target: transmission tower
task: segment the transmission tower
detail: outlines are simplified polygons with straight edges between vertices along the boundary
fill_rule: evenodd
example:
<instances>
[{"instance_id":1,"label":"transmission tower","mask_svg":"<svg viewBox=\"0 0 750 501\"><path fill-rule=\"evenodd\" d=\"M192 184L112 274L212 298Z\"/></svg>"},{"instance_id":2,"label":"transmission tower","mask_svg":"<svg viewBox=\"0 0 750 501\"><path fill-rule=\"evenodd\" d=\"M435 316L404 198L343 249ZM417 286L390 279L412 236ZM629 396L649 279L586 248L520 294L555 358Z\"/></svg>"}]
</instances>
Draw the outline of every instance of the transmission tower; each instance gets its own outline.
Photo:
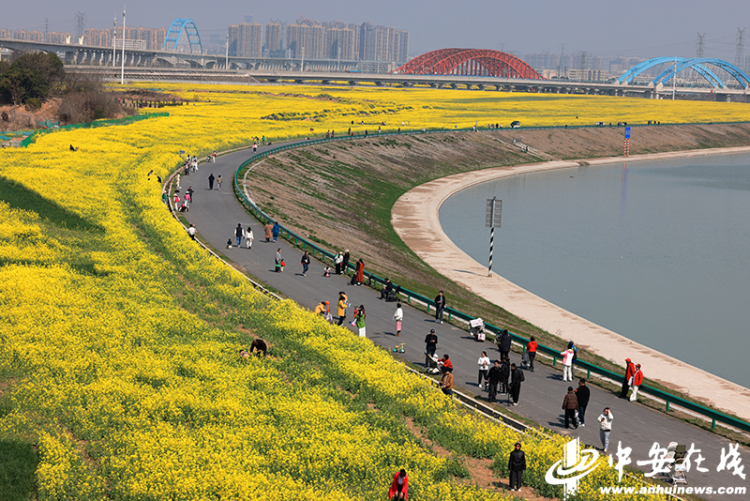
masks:
<instances>
[{"instance_id":1,"label":"transmission tower","mask_svg":"<svg viewBox=\"0 0 750 501\"><path fill-rule=\"evenodd\" d=\"M81 39L84 34L86 26L86 16L85 12L80 12L80 11L76 13L76 42Z\"/></svg>"},{"instance_id":2,"label":"transmission tower","mask_svg":"<svg viewBox=\"0 0 750 501\"><path fill-rule=\"evenodd\" d=\"M744 48L744 35L745 29L738 28L737 33L737 38L735 60L735 66L742 67L742 60Z\"/></svg>"},{"instance_id":3,"label":"transmission tower","mask_svg":"<svg viewBox=\"0 0 750 501\"><path fill-rule=\"evenodd\" d=\"M696 52L697 57L700 58L704 57L705 41L705 33L701 34L702 33L698 33L697 35Z\"/></svg>"}]
</instances>

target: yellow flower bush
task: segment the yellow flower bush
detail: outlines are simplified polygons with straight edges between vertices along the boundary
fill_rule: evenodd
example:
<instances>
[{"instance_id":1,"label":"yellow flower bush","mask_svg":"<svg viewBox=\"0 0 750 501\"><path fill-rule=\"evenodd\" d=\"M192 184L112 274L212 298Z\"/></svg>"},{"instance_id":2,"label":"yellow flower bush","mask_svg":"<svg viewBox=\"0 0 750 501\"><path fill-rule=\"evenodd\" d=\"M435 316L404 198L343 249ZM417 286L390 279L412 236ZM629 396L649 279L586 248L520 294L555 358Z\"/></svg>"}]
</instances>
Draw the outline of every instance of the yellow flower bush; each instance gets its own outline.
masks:
<instances>
[{"instance_id":1,"label":"yellow flower bush","mask_svg":"<svg viewBox=\"0 0 750 501\"><path fill-rule=\"evenodd\" d=\"M529 95L444 90L359 88L166 86L162 87L201 101L169 109L170 117L147 119L127 126L65 131L40 136L27 150L0 150L0 377L11 382L10 411L0 416L0 439L27 441L38 446L37 489L38 499L165 499L368 500L384 498L394 472L403 467L409 472L413 500L501 500L503 495L452 481L453 460L435 456L406 427L405 416L414 420L430 438L457 454L494 459L500 473L514 442L523 440L529 459L528 482L558 496L560 492L543 484L544 471L561 456L563 438L549 439L534 432L525 436L459 410L429 383L413 375L372 344L326 322L288 301L274 302L254 290L241 277L196 247L163 205L157 176L165 177L181 163L180 149L199 156L250 143L256 135L273 141L337 132L384 129L461 127L519 119L530 126L597 121L675 121L738 120L744 107L728 103L662 102L635 99ZM240 363L236 351L249 345L248 333L268 340L271 356ZM597 499L595 487L612 479L603 473L589 477L580 499Z\"/></svg>"}]
</instances>

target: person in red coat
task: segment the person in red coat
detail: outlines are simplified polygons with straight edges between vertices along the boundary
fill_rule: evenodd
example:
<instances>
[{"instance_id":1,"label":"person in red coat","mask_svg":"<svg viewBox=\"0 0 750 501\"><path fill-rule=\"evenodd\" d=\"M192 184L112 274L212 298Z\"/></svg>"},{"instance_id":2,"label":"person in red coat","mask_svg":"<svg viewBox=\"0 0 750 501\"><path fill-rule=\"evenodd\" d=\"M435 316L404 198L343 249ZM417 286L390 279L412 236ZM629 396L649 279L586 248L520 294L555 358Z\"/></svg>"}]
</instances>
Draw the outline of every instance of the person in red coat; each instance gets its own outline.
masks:
<instances>
[{"instance_id":1,"label":"person in red coat","mask_svg":"<svg viewBox=\"0 0 750 501\"><path fill-rule=\"evenodd\" d=\"M630 358L626 358L626 370L622 386L621 392L619 398L627 398L628 391L630 386L630 379L635 372L635 367Z\"/></svg>"},{"instance_id":2,"label":"person in red coat","mask_svg":"<svg viewBox=\"0 0 750 501\"><path fill-rule=\"evenodd\" d=\"M640 364L636 364L635 371L633 375L633 379L632 386L633 390L630 398L630 402L637 401L637 396L639 388L643 382L643 375Z\"/></svg>"},{"instance_id":3,"label":"person in red coat","mask_svg":"<svg viewBox=\"0 0 750 501\"><path fill-rule=\"evenodd\" d=\"M389 490L388 496L389 500L408 500L408 478L405 470L401 469L400 471L395 473L393 481Z\"/></svg>"}]
</instances>

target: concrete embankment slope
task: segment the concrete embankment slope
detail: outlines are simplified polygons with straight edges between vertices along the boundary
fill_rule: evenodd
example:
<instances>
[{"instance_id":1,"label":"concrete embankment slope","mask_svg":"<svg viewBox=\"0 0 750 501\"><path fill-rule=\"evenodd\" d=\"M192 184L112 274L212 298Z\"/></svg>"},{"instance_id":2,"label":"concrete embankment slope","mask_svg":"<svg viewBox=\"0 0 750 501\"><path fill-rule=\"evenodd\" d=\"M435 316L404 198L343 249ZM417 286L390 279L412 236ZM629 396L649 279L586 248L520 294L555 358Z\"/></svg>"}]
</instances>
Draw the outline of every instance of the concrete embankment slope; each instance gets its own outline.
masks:
<instances>
[{"instance_id":1,"label":"concrete embankment slope","mask_svg":"<svg viewBox=\"0 0 750 501\"><path fill-rule=\"evenodd\" d=\"M478 263L455 245L443 231L439 221L439 209L443 202L453 194L474 185L503 177L546 170L567 168L580 165L579 161L553 161L544 163L490 169L459 174L435 180L414 188L400 197L392 209L392 224L399 236L422 260L448 278L476 294L552 334L561 331L564 338L575 339L577 345L623 366L626 356L641 364L647 377L719 409L750 421L750 390L633 341L563 309L495 274L488 278L486 266ZM643 155L629 157L628 161L651 160L689 156L750 152L750 148L742 147ZM622 157L586 160L591 166L623 161Z\"/></svg>"}]
</instances>

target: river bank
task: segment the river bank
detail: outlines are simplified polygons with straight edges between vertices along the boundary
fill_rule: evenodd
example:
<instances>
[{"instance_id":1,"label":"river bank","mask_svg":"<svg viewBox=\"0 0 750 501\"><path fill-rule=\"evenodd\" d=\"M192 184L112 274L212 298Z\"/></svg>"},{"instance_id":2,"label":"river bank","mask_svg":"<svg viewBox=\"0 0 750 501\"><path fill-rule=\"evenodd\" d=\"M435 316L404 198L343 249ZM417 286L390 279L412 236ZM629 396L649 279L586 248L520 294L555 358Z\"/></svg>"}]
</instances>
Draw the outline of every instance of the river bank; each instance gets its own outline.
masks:
<instances>
[{"instance_id":1,"label":"river bank","mask_svg":"<svg viewBox=\"0 0 750 501\"><path fill-rule=\"evenodd\" d=\"M544 300L498 275L487 276L486 266L475 261L458 248L444 233L439 221L438 211L443 202L452 195L471 186L503 177L555 169L575 167L585 163L591 166L602 165L623 160L610 158L572 161L556 161L470 172L435 180L413 189L399 198L393 208L392 224L395 230L408 246L431 266L441 271L445 276L491 302L503 307L531 323L549 332L555 332L564 338L575 338L577 345L616 364L621 364L626 356L638 361L650 378L669 388L703 402L710 406L746 419L750 418L750 390L628 339ZM699 150L630 156L629 161L655 160L688 156L725 154L750 152L750 146L707 150Z\"/></svg>"},{"instance_id":2,"label":"river bank","mask_svg":"<svg viewBox=\"0 0 750 501\"><path fill-rule=\"evenodd\" d=\"M552 335L558 328L546 330L494 303L474 294L466 280L467 272L453 279L447 276L448 268L432 267L423 256L408 247L391 226L391 209L399 197L416 186L452 175L489 168L512 169L498 165L514 166L541 160L554 159L541 165L547 168L556 165L567 166L571 163L560 161L568 158L615 157L621 154L623 129L605 127L588 129L500 130L479 133L463 132L431 134L417 136L377 137L285 152L257 164L252 174L243 180L260 206L291 229L332 250L350 249L355 259L363 257L367 269L426 295L434 295L443 288L451 306L488 320L526 337L533 335L552 348L562 347L563 341ZM733 145L750 145L750 124L733 125L677 126L645 127L634 129L631 152L637 154ZM581 356L595 355L583 348ZM621 367L620 355L612 360ZM700 153L712 154L712 150L701 149ZM522 152L529 145L529 153Z\"/></svg>"}]
</instances>

